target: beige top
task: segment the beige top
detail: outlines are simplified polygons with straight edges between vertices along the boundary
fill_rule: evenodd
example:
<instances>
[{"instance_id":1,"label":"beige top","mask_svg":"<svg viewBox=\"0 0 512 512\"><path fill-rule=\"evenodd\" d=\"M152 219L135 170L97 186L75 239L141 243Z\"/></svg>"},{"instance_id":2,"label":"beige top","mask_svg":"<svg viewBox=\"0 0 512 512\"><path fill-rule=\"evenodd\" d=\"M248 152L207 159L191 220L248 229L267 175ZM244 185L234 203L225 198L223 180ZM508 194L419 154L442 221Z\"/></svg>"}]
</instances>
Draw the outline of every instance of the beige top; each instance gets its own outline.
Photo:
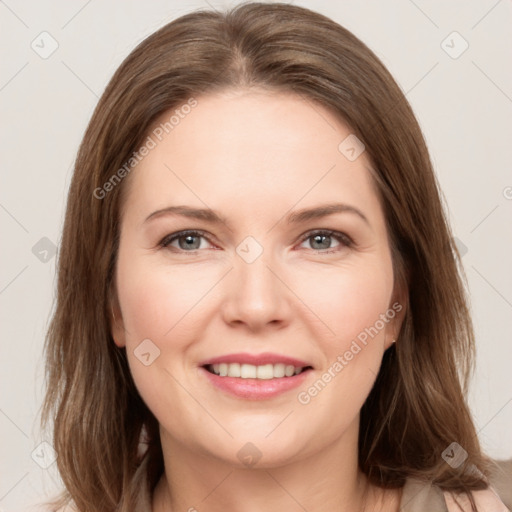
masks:
<instances>
[{"instance_id":1,"label":"beige top","mask_svg":"<svg viewBox=\"0 0 512 512\"><path fill-rule=\"evenodd\" d=\"M471 504L467 496L445 492L436 486L414 479L407 479L402 492L402 497L400 505L400 512L471 512ZM512 459L507 461L495 461L499 468L490 473L490 488L479 491L472 491L475 502L479 512L512 512Z\"/></svg>"}]
</instances>

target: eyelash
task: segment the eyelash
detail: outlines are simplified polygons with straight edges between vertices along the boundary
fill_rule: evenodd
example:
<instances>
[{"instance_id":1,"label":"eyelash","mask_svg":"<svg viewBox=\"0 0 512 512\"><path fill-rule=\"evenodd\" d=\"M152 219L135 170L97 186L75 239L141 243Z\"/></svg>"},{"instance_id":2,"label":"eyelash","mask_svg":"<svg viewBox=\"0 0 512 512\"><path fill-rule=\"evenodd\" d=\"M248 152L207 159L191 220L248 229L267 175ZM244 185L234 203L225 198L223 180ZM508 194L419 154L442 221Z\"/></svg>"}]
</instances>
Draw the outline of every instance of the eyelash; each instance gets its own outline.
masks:
<instances>
[{"instance_id":1,"label":"eyelash","mask_svg":"<svg viewBox=\"0 0 512 512\"><path fill-rule=\"evenodd\" d=\"M310 249L320 254L329 254L338 252L344 248L342 247L351 247L354 243L352 239L347 235L341 232L330 230L313 230L304 234L298 243L301 244L305 241L317 235L322 235L334 238L341 243L341 247L329 250ZM201 230L185 230L168 235L161 240L159 244L160 248L168 248L173 241L186 236L197 236L202 237L208 240L207 233ZM197 249L189 251L181 250L183 249L173 248L177 253L188 253L195 254L202 249Z\"/></svg>"}]
</instances>

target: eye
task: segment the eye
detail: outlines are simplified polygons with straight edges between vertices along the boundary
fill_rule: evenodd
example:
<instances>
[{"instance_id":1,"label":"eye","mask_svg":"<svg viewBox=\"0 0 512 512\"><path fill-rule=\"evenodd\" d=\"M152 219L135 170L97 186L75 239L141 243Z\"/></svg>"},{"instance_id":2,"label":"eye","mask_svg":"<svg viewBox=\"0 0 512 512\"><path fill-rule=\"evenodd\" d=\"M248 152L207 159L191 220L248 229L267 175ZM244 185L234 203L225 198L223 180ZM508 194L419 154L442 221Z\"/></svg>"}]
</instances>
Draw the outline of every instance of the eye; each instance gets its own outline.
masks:
<instances>
[{"instance_id":1,"label":"eye","mask_svg":"<svg viewBox=\"0 0 512 512\"><path fill-rule=\"evenodd\" d=\"M203 231L195 230L189 230L185 231L177 232L167 236L161 241L159 245L164 248L171 247L178 251L191 252L202 249L200 238L207 240ZM176 240L179 246L172 245Z\"/></svg>"},{"instance_id":2,"label":"eye","mask_svg":"<svg viewBox=\"0 0 512 512\"><path fill-rule=\"evenodd\" d=\"M314 251L318 251L322 253L332 253L337 252L346 247L350 247L354 242L345 234L340 232L329 230L317 230L315 231L306 233L301 240L302 243L312 240L311 244ZM332 250L323 250L325 249L329 249L333 240L338 241L338 246Z\"/></svg>"},{"instance_id":3,"label":"eye","mask_svg":"<svg viewBox=\"0 0 512 512\"><path fill-rule=\"evenodd\" d=\"M338 252L344 248L354 245L352 239L345 234L340 232L329 230L317 230L306 233L301 239L301 244L312 239L311 250L325 254ZM193 252L197 250L208 248L201 244L201 239L209 241L205 232L200 230L185 230L167 235L158 245L163 248L169 248L176 252ZM325 250L330 248L333 240L337 241L338 245L332 250ZM177 242L177 247L174 243Z\"/></svg>"}]
</instances>

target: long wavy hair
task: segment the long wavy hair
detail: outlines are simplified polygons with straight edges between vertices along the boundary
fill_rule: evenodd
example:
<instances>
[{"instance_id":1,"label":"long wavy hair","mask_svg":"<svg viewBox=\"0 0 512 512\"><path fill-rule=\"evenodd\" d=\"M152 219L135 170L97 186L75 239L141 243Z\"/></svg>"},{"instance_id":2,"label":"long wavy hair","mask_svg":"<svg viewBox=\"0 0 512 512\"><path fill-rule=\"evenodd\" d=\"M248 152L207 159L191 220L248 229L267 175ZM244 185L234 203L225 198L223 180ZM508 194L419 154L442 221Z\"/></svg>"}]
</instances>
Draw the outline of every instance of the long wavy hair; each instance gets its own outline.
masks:
<instances>
[{"instance_id":1,"label":"long wavy hair","mask_svg":"<svg viewBox=\"0 0 512 512\"><path fill-rule=\"evenodd\" d=\"M98 192L139 149L156 119L194 97L234 88L258 87L271 92L292 92L311 102L324 106L346 124L365 145L388 228L396 283L408 289L407 310L398 339L384 354L379 375L360 413L359 466L375 486L400 488L409 476L430 481L444 489L462 492L486 488L492 461L482 453L466 399L474 362L474 336L467 303L467 289L460 258L453 242L439 188L422 133L407 99L384 65L364 43L333 20L308 9L283 3L243 3L226 12L199 10L177 18L144 40L128 56L114 74L97 105L79 148L69 193L58 259L56 304L45 342L47 389L41 416L42 429L52 428L53 445L58 454L57 463L65 488L53 504L73 503L78 512L135 511L141 489L150 496L164 468L157 421L138 394L128 366L125 349L116 347L111 336L111 302L116 300L114 277L119 239L119 225L123 194L131 176L115 182L101 198ZM453 469L441 455L455 441L469 454L465 464Z\"/></svg>"}]
</instances>

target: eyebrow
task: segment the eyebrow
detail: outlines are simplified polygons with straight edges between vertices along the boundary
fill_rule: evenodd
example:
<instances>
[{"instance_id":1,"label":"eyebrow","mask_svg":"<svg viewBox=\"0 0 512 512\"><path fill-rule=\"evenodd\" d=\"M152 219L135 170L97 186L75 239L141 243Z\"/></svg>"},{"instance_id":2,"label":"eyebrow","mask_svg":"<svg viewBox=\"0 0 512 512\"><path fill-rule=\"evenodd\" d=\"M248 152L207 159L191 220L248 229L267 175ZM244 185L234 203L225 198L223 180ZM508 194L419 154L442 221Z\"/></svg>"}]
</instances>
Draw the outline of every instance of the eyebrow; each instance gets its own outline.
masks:
<instances>
[{"instance_id":1,"label":"eyebrow","mask_svg":"<svg viewBox=\"0 0 512 512\"><path fill-rule=\"evenodd\" d=\"M366 216L360 210L353 206L341 203L332 203L314 207L297 210L289 214L285 219L287 224L296 224L322 218L338 213L347 213L354 214L358 216L369 225L370 224ZM184 205L170 206L156 211L152 213L145 219L144 224L153 219L169 215L174 216L181 216L204 221L213 224L224 224L229 227L229 221L214 210L208 208L204 209L200 208L196 208Z\"/></svg>"}]
</instances>

